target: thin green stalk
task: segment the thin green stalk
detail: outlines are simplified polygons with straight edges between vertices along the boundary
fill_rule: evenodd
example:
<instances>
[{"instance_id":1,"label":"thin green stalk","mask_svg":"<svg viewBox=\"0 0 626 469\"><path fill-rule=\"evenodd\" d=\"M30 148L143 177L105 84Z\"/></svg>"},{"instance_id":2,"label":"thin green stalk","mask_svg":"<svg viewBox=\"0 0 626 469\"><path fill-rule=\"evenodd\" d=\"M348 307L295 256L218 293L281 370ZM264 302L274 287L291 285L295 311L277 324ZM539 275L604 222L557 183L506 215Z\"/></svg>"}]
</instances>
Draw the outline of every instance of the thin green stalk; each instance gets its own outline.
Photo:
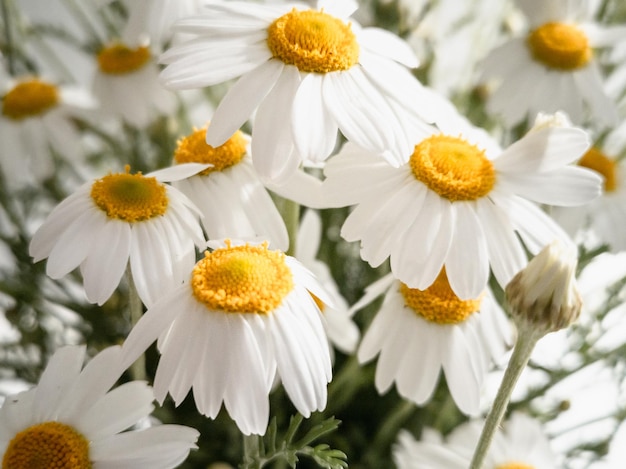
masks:
<instances>
[{"instance_id":1,"label":"thin green stalk","mask_svg":"<svg viewBox=\"0 0 626 469\"><path fill-rule=\"evenodd\" d=\"M129 265L126 272L129 292L129 308L131 325L134 326L143 315L143 303L138 294ZM130 372L133 379L143 381L147 380L147 376L145 364L145 354L141 354L139 358L130 366Z\"/></svg>"},{"instance_id":2,"label":"thin green stalk","mask_svg":"<svg viewBox=\"0 0 626 469\"><path fill-rule=\"evenodd\" d=\"M300 210L300 205L296 202L287 199L283 199L280 210L284 221L288 231L289 241L289 248L286 253L287 254L293 256L295 255L297 235L298 234Z\"/></svg>"},{"instance_id":3,"label":"thin green stalk","mask_svg":"<svg viewBox=\"0 0 626 469\"><path fill-rule=\"evenodd\" d=\"M16 71L14 53L12 33L11 29L12 29L11 21L9 15L10 15L9 8L7 2L10 0L1 0L0 3L1 12L4 24L4 32L6 47L4 52L7 59L7 64L8 70L11 75L15 75Z\"/></svg>"},{"instance_id":4,"label":"thin green stalk","mask_svg":"<svg viewBox=\"0 0 626 469\"><path fill-rule=\"evenodd\" d=\"M537 342L546 332L530 328L519 329L519 334L500 386L491 409L488 415L484 426L469 469L481 469L497 428L499 427L507 408L514 388L523 371L527 365L533 350Z\"/></svg>"}]
</instances>

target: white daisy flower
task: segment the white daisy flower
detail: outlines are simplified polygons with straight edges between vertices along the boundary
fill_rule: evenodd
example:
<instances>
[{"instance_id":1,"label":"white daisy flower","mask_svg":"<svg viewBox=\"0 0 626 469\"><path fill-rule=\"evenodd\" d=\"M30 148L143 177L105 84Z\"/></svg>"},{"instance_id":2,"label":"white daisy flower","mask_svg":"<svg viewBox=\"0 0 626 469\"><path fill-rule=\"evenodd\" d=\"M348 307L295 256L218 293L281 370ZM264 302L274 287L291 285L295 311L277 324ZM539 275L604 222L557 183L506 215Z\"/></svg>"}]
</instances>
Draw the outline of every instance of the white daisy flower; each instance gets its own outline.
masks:
<instances>
[{"instance_id":1,"label":"white daisy flower","mask_svg":"<svg viewBox=\"0 0 626 469\"><path fill-rule=\"evenodd\" d=\"M198 14L202 11L202 0L127 0L123 2L128 11L128 21L124 29L122 37L124 41L131 44L142 38L148 38L153 50L159 50L173 38L173 32L172 27L176 20Z\"/></svg>"},{"instance_id":2,"label":"white daisy flower","mask_svg":"<svg viewBox=\"0 0 626 469\"><path fill-rule=\"evenodd\" d=\"M191 449L197 448L195 443L199 435L195 429L178 425L159 425L136 431L124 431L149 415L153 409L154 396L150 387L139 381L125 383L108 393L123 371L120 365L121 347L110 347L99 353L82 368L86 349L81 346L67 346L58 350L51 358L37 386L27 391L8 397L0 409L0 456L3 468L18 469L54 469L61 468L84 469L112 468L127 469L142 467L161 469L175 468L186 459Z\"/></svg>"},{"instance_id":3,"label":"white daisy flower","mask_svg":"<svg viewBox=\"0 0 626 469\"><path fill-rule=\"evenodd\" d=\"M206 3L205 15L181 20L175 24L176 31L196 35L194 39L172 47L161 56L161 62L167 64L161 76L166 86L177 89L206 87L240 77L220 102L207 132L207 142L213 146L221 145L256 111L252 136L252 155L254 164L262 178L274 182L284 181L303 161L322 162L335 148L338 129L348 139L385 156L392 163L398 164L412 144L405 130L407 121L422 122L423 112L429 112L431 97L405 66L417 67L417 60L407 44L388 32L375 28L363 28L347 18L354 10L355 2L318 1L318 9L311 9L307 4L285 3L263 5L233 1Z\"/></svg>"},{"instance_id":4,"label":"white daisy flower","mask_svg":"<svg viewBox=\"0 0 626 469\"><path fill-rule=\"evenodd\" d=\"M103 112L117 117L134 126L140 128L146 127L160 114L169 114L173 112L176 106L176 97L172 92L166 89L159 83L158 76L159 71L149 48L145 46L133 47L121 42L112 42L100 50L97 56L97 68L94 74L92 86L95 95Z\"/></svg>"},{"instance_id":5,"label":"white daisy flower","mask_svg":"<svg viewBox=\"0 0 626 469\"><path fill-rule=\"evenodd\" d=\"M422 441L417 441L407 430L401 430L392 451L394 461L398 469L467 469L471 461L474 449L479 439L483 423L476 419L457 426L444 440L437 432L427 429L425 437ZM485 469L554 469L559 466L541 424L536 420L524 414L516 412L505 422L503 431L496 433L483 467Z\"/></svg>"},{"instance_id":6,"label":"white daisy flower","mask_svg":"<svg viewBox=\"0 0 626 469\"><path fill-rule=\"evenodd\" d=\"M80 265L86 296L89 301L101 305L109 298L119 284L128 264L139 296L147 306L165 291L182 281L182 277L195 263L195 246L203 246L205 242L198 219L200 214L190 201L176 189L161 182L187 177L207 165L189 164L157 171L146 175L129 173L129 168L123 173L110 174L81 186L55 208L35 233L30 243L29 252L35 262L48 258L46 272L52 278L61 278Z\"/></svg>"},{"instance_id":7,"label":"white daisy flower","mask_svg":"<svg viewBox=\"0 0 626 469\"><path fill-rule=\"evenodd\" d=\"M317 255L320 245L322 233L322 222L318 212L308 209L301 219L295 249L295 257L307 268L312 272L324 287L332 299L332 305L325 305L314 297L325 317L325 327L329 339L336 348L347 354L354 352L359 341L360 331L352 319L352 313L346 300L341 294L337 285L327 264L317 259Z\"/></svg>"},{"instance_id":8,"label":"white daisy flower","mask_svg":"<svg viewBox=\"0 0 626 469\"><path fill-rule=\"evenodd\" d=\"M33 76L16 79L7 79L0 82L2 97L2 111L0 115L0 165L4 173L7 184L18 187L29 182L38 183L52 176L55 170L54 153L76 164L83 159L84 151L80 134L73 120L77 118L84 118L93 108L94 103L84 91L74 87L59 85L40 77Z\"/></svg>"},{"instance_id":9,"label":"white daisy flower","mask_svg":"<svg viewBox=\"0 0 626 469\"><path fill-rule=\"evenodd\" d=\"M430 399L436 387L442 369L452 397L461 411L467 414L476 414L479 410L482 384L492 362L502 358L511 339L511 328L504 314L488 289L475 299L460 300L451 289L444 269L430 287L424 290L412 289L389 274L368 288L364 297L353 308L360 309L379 295L386 292L383 304L366 332L358 350L358 358L361 363L368 362L379 354L375 378L376 389L383 395L395 382L399 395L422 406Z\"/></svg>"},{"instance_id":10,"label":"white daisy flower","mask_svg":"<svg viewBox=\"0 0 626 469\"><path fill-rule=\"evenodd\" d=\"M579 165L590 169L601 175L603 179L603 192L601 196L583 207L577 208L555 207L551 212L552 216L574 237L589 235L598 243L607 245L612 252L626 251L626 231L622 222L626 217L626 169L624 160L619 160L611 155L604 149L605 145L591 147L578 161Z\"/></svg>"},{"instance_id":11,"label":"white daisy flower","mask_svg":"<svg viewBox=\"0 0 626 469\"><path fill-rule=\"evenodd\" d=\"M600 3L583 0L518 0L517 3L528 19L529 32L523 37L515 37L492 51L484 61L481 82L493 79L502 81L487 103L488 109L494 113L501 115L507 125L512 126L542 111L548 112L565 111L575 123L592 122L607 126L614 124L617 118L616 106L604 91L600 68L594 57L594 49L611 46L626 37L626 26L603 27L593 21L594 7Z\"/></svg>"},{"instance_id":12,"label":"white daisy flower","mask_svg":"<svg viewBox=\"0 0 626 469\"><path fill-rule=\"evenodd\" d=\"M193 162L211 165L197 174L172 183L182 192L199 208L203 215L202 223L209 239L222 239L230 236L239 239L251 239L258 238L268 240L272 247L285 251L289 246L289 238L284 222L273 201L254 170L248 150L249 144L249 137L239 130L219 147L209 146L205 140L206 128L192 131L188 136L179 139L174 155L175 162L179 164Z\"/></svg>"},{"instance_id":13,"label":"white daisy flower","mask_svg":"<svg viewBox=\"0 0 626 469\"><path fill-rule=\"evenodd\" d=\"M524 246L534 254L555 238L571 243L567 234L534 203L573 206L588 202L600 194L601 179L590 170L567 165L578 158L589 146L587 134L580 129L544 127L530 132L503 151L486 133L459 118L447 121L439 130L433 127L415 136L416 145L401 167L396 168L352 144L346 144L339 154L328 161L324 171L326 176L324 183L328 206L357 205L342 225L341 234L347 241L360 241L362 258L376 268L389 257L392 271L397 278L411 287L422 290L430 286L445 265L452 291L462 299L477 298L485 289L491 268L500 285L505 286L527 262Z\"/></svg>"},{"instance_id":14,"label":"white daisy flower","mask_svg":"<svg viewBox=\"0 0 626 469\"><path fill-rule=\"evenodd\" d=\"M330 299L314 276L292 257L286 256L280 251L268 249L267 245L234 245L226 240L226 245L207 253L196 265L188 281L150 307L131 331L124 343L125 364L130 365L158 338L157 346L161 354L154 381L155 394L161 403L169 392L177 406L192 388L198 412L211 418L216 418L222 404L244 434L265 434L269 417L269 393L276 377L280 379L297 410L304 416L325 408L327 396L326 384L331 380L331 361L321 313L311 294L328 304Z\"/></svg>"}]
</instances>

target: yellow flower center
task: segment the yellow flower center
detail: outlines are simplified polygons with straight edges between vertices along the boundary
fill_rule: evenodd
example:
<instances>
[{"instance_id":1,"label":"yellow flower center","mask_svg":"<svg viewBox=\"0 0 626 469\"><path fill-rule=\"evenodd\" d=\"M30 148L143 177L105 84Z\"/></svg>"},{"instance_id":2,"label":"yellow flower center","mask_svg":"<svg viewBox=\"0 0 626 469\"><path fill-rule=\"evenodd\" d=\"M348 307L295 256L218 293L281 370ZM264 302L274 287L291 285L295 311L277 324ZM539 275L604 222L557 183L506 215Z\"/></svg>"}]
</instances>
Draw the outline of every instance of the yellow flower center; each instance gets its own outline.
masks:
<instances>
[{"instance_id":1,"label":"yellow flower center","mask_svg":"<svg viewBox=\"0 0 626 469\"><path fill-rule=\"evenodd\" d=\"M404 298L405 305L413 309L415 313L421 316L427 320L439 324L457 324L463 322L473 313L479 311L482 299L482 296L477 299L469 300L460 300L452 290L450 286L444 268L440 273L432 285L425 290L421 290L409 288L406 284L401 283L400 291Z\"/></svg>"},{"instance_id":2,"label":"yellow flower center","mask_svg":"<svg viewBox=\"0 0 626 469\"><path fill-rule=\"evenodd\" d=\"M345 23L339 19L320 11L313 10L299 11L295 9L277 19L269 26L267 44L274 57L290 65L294 65L302 72L324 73L347 70L357 63L359 56L359 46L350 24Z\"/></svg>"},{"instance_id":3,"label":"yellow flower center","mask_svg":"<svg viewBox=\"0 0 626 469\"><path fill-rule=\"evenodd\" d=\"M549 22L532 31L527 38L527 44L534 59L550 68L565 71L570 71L584 67L592 58L593 52L589 45L588 39L585 33L575 25L556 22Z\"/></svg>"},{"instance_id":4,"label":"yellow flower center","mask_svg":"<svg viewBox=\"0 0 626 469\"><path fill-rule=\"evenodd\" d=\"M150 60L151 56L149 49L144 46L133 49L123 44L116 43L102 49L97 56L98 64L101 71L106 74L119 75L130 73L140 69Z\"/></svg>"},{"instance_id":5,"label":"yellow flower center","mask_svg":"<svg viewBox=\"0 0 626 469\"><path fill-rule=\"evenodd\" d=\"M2 114L7 117L15 120L19 120L29 117L41 115L59 103L59 94L58 90L55 86L37 79L31 79L19 83L3 97L2 106Z\"/></svg>"},{"instance_id":6,"label":"yellow flower center","mask_svg":"<svg viewBox=\"0 0 626 469\"><path fill-rule=\"evenodd\" d=\"M209 163L213 165L199 174L205 175L215 171L221 171L240 162L246 153L246 147L247 143L241 131L237 131L230 139L220 146L214 147L207 144L205 139L206 131L206 127L200 130L196 130L189 135L178 140L176 149L174 153L174 158L177 164L193 162L196 163Z\"/></svg>"},{"instance_id":7,"label":"yellow flower center","mask_svg":"<svg viewBox=\"0 0 626 469\"><path fill-rule=\"evenodd\" d=\"M142 221L162 215L166 212L168 205L168 199L165 186L152 177L147 177L139 173L130 175L128 165L125 173L110 174L94 182L91 189L91 196L96 205L106 213L108 217L129 222L135 222Z\"/></svg>"},{"instance_id":8,"label":"yellow flower center","mask_svg":"<svg viewBox=\"0 0 626 469\"><path fill-rule=\"evenodd\" d=\"M604 192L612 192L618 189L617 170L617 163L615 160L608 157L602 152L595 147L591 147L581 158L578 163L578 165L595 171L604 177Z\"/></svg>"},{"instance_id":9,"label":"yellow flower center","mask_svg":"<svg viewBox=\"0 0 626 469\"><path fill-rule=\"evenodd\" d=\"M70 426L57 422L51 421L34 425L16 434L9 443L2 461L2 469L88 469L92 467L89 457L89 443L87 439Z\"/></svg>"},{"instance_id":10,"label":"yellow flower center","mask_svg":"<svg viewBox=\"0 0 626 469\"><path fill-rule=\"evenodd\" d=\"M492 163L485 155L484 151L460 138L444 135L434 135L417 144L409 162L415 178L423 183L439 195L452 201L469 200L476 200L488 194L495 184L495 171Z\"/></svg>"},{"instance_id":11,"label":"yellow flower center","mask_svg":"<svg viewBox=\"0 0 626 469\"><path fill-rule=\"evenodd\" d=\"M534 466L518 462L506 462L508 463L498 465L495 469L535 469Z\"/></svg>"},{"instance_id":12,"label":"yellow flower center","mask_svg":"<svg viewBox=\"0 0 626 469\"><path fill-rule=\"evenodd\" d=\"M279 251L269 251L267 243L257 246L245 245L232 247L229 241L227 247L214 250L213 252L205 252L205 257L197 263L192 273L191 284L193 294L197 300L203 303L210 309L233 313L250 313L267 314L276 309L293 289L293 276L285 261L285 254Z\"/></svg>"}]
</instances>

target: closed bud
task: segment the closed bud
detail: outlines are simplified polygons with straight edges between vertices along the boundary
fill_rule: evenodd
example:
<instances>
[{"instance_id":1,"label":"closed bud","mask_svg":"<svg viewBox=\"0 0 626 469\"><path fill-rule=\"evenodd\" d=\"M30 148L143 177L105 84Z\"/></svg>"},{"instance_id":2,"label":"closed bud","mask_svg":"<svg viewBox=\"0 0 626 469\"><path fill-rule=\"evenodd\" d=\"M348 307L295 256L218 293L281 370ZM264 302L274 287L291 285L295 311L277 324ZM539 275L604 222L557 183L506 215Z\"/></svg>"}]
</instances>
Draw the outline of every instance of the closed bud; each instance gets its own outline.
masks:
<instances>
[{"instance_id":1,"label":"closed bud","mask_svg":"<svg viewBox=\"0 0 626 469\"><path fill-rule=\"evenodd\" d=\"M540 331L544 334L562 329L573 323L579 316L583 304L576 283L575 274L577 263L577 254L573 245L565 245L559 241L555 241L546 246L529 262L527 266L516 275L505 288L505 293L512 317L518 328L529 328Z\"/></svg>"}]
</instances>

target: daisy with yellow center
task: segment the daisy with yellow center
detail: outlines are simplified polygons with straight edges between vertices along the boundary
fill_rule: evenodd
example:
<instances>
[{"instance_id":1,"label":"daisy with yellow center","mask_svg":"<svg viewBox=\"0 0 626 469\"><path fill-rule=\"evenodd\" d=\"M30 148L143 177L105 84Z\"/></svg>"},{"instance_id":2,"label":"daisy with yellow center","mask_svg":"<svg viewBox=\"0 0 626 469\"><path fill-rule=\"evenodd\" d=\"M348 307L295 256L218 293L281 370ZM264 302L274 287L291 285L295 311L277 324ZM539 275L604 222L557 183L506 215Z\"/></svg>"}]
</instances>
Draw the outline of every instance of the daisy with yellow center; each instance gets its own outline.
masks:
<instances>
[{"instance_id":1,"label":"daisy with yellow center","mask_svg":"<svg viewBox=\"0 0 626 469\"><path fill-rule=\"evenodd\" d=\"M587 134L580 129L546 127L530 132L504 151L484 132L458 117L437 128L424 129L422 134L416 134L414 150L407 155L403 166L395 168L368 152L349 143L326 164L323 189L328 207L356 205L342 226L341 235L348 241L360 241L362 258L375 267L389 258L393 274L411 288L423 290L429 287L445 266L451 289L462 299L476 298L484 291L491 271L503 287L526 263L525 248L535 253L556 237L570 243L568 235L534 203L568 206L582 205L600 194L600 178L589 170L567 165L579 157L589 146Z\"/></svg>"},{"instance_id":2,"label":"daisy with yellow center","mask_svg":"<svg viewBox=\"0 0 626 469\"><path fill-rule=\"evenodd\" d=\"M109 392L122 373L120 347L107 348L91 359L84 368L85 348L81 346L67 346L60 349L53 355L41 377L39 384L27 391L6 398L0 410L0 457L3 469L88 469L102 467L114 467L124 469L143 467L166 469L177 467L195 446L199 433L194 429L177 425L158 425L139 431L124 431L149 415L153 409L154 396L150 387L140 381L128 382Z\"/></svg>"},{"instance_id":3,"label":"daisy with yellow center","mask_svg":"<svg viewBox=\"0 0 626 469\"><path fill-rule=\"evenodd\" d=\"M197 262L185 283L150 307L129 334L123 346L126 367L132 364L156 339L161 356L156 372L154 386L157 399L161 403L169 392L176 405L181 404L191 388L198 412L215 419L223 404L243 434L265 434L269 417L269 394L276 377L280 378L296 409L307 418L311 412L325 409L327 395L326 386L332 377L329 347L324 330L322 313L312 295L329 305L330 299L314 276L296 260L280 251L268 249L268 244L235 244L228 241L209 243L215 249L206 252L204 258Z\"/></svg>"},{"instance_id":4,"label":"daisy with yellow center","mask_svg":"<svg viewBox=\"0 0 626 469\"><path fill-rule=\"evenodd\" d=\"M169 91L163 88L158 81L158 69L151 52L147 46L136 46L121 42L113 42L103 47L97 54L95 58L96 68L92 84L93 92L103 112L121 119L138 128L146 127L157 117L162 114L169 114L174 111L176 104L175 96Z\"/></svg>"},{"instance_id":5,"label":"daisy with yellow center","mask_svg":"<svg viewBox=\"0 0 626 469\"><path fill-rule=\"evenodd\" d=\"M600 26L593 21L594 13L587 0L518 0L516 2L528 19L528 30L523 37L515 37L492 51L485 60L481 81L486 82L492 80L501 82L486 105L490 111L501 116L507 125L513 126L528 118L532 119L540 112L553 113L560 110L566 112L575 124L582 124L588 122L608 126L615 124L617 117L617 110L613 100L606 95L600 70L594 57L596 49L609 47L626 38L626 26Z\"/></svg>"},{"instance_id":6,"label":"daisy with yellow center","mask_svg":"<svg viewBox=\"0 0 626 469\"><path fill-rule=\"evenodd\" d=\"M600 175L603 181L603 191L601 196L582 208L557 208L552 213L553 217L574 237L584 239L595 244L606 244L612 252L618 252L626 250L626 233L623 228L623 221L626 217L626 173L623 160L618 160L614 155L620 154L619 146L623 147L623 143L617 146L612 143L617 130L610 133L604 143L590 148L578 161L578 165L589 169Z\"/></svg>"},{"instance_id":7,"label":"daisy with yellow center","mask_svg":"<svg viewBox=\"0 0 626 469\"><path fill-rule=\"evenodd\" d=\"M482 422L474 419L460 425L444 438L437 432L428 428L424 430L422 440L416 440L413 435L406 430L401 430L392 449L393 459L398 469L420 469L426 467L430 469L468 469L473 452L481 432ZM496 434L482 469L553 469L560 466L541 425L538 421L524 414L515 411L504 424L503 430Z\"/></svg>"},{"instance_id":8,"label":"daisy with yellow center","mask_svg":"<svg viewBox=\"0 0 626 469\"><path fill-rule=\"evenodd\" d=\"M210 165L207 169L191 177L174 182L173 185L188 197L203 213L202 223L209 239L222 239L228 236L240 239L267 239L272 247L286 251L290 242L284 222L273 201L254 170L249 153L249 137L240 131L235 132L225 143L218 147L209 146L205 140L206 127L179 139L173 158L177 164L192 162Z\"/></svg>"},{"instance_id":9,"label":"daisy with yellow center","mask_svg":"<svg viewBox=\"0 0 626 469\"><path fill-rule=\"evenodd\" d=\"M139 296L148 305L166 291L181 282L183 273L195 262L195 246L204 246L205 242L198 219L200 215L194 205L179 191L163 182L188 177L207 165L189 164L144 175L140 173L131 174L128 166L125 172L109 174L99 179L85 184L64 200L54 209L33 236L30 246L30 254L35 262L48 258L46 273L53 278L61 278L77 267L80 267L87 299L92 303L103 304L116 289L129 264Z\"/></svg>"},{"instance_id":10,"label":"daisy with yellow center","mask_svg":"<svg viewBox=\"0 0 626 469\"><path fill-rule=\"evenodd\" d=\"M339 130L348 139L385 156L392 163L397 164L410 145L402 122L432 120L428 115L432 99L405 66L417 67L417 60L407 44L388 32L374 28L362 28L349 17L356 7L356 2L320 0L314 9L305 4L289 3L262 5L247 2L209 3L205 9L207 16L183 19L174 24L175 30L196 36L191 41L173 46L159 58L166 66L161 77L166 86L175 89L189 89L210 86L240 77L227 93L216 110L206 134L207 144L221 146L256 111L252 139L252 158L262 180L278 183L286 181L302 162L320 163L334 151Z\"/></svg>"},{"instance_id":11,"label":"daisy with yellow center","mask_svg":"<svg viewBox=\"0 0 626 469\"><path fill-rule=\"evenodd\" d=\"M420 405L427 403L436 387L442 370L452 397L462 412L472 415L478 413L483 380L493 360L500 360L504 355L507 343L511 341L511 330L505 315L488 290L473 299L461 300L452 292L444 269L430 287L424 290L414 289L388 275L369 287L364 296L352 309L360 309L380 295L385 294L384 302L366 332L358 350L358 360L363 364L379 355L375 379L376 388L381 394L387 392L394 382L400 395Z\"/></svg>"},{"instance_id":12,"label":"daisy with yellow center","mask_svg":"<svg viewBox=\"0 0 626 469\"><path fill-rule=\"evenodd\" d=\"M0 166L7 177L5 179L10 186L18 187L31 183L37 184L52 176L55 170L54 154L76 163L82 160L83 154L81 138L80 134L75 126L74 119L84 117L93 107L93 102L85 92L74 87L58 85L42 77L34 76L26 76L16 79L5 79L0 72L0 91L2 98L0 117Z\"/></svg>"}]
</instances>

